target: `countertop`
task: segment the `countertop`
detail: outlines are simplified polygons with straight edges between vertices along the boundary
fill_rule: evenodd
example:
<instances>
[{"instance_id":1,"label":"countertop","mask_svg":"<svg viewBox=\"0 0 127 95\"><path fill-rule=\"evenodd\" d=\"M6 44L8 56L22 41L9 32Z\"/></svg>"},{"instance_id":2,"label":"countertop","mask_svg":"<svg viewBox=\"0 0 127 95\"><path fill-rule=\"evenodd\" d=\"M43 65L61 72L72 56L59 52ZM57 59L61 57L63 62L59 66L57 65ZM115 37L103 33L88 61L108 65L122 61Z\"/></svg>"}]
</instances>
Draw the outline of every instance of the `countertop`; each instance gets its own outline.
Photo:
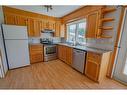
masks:
<instances>
[{"instance_id":1,"label":"countertop","mask_svg":"<svg viewBox=\"0 0 127 95\"><path fill-rule=\"evenodd\" d=\"M44 44L38 43L29 43L29 45L42 45Z\"/></svg>"},{"instance_id":2,"label":"countertop","mask_svg":"<svg viewBox=\"0 0 127 95\"><path fill-rule=\"evenodd\" d=\"M76 49L80 49L80 50L93 52L103 54L101 53L111 52L111 50L106 50L94 48L86 46L76 45L77 46L70 45L66 43L55 43L53 44L63 45ZM44 44L38 43L29 43L29 45L42 45Z\"/></svg>"},{"instance_id":3,"label":"countertop","mask_svg":"<svg viewBox=\"0 0 127 95\"><path fill-rule=\"evenodd\" d=\"M111 50L106 50L94 48L86 46L75 45L77 46L70 45L66 43L58 43L59 45L63 45L74 48L74 49L78 49L86 51L94 52L102 54L103 53L111 52Z\"/></svg>"}]
</instances>

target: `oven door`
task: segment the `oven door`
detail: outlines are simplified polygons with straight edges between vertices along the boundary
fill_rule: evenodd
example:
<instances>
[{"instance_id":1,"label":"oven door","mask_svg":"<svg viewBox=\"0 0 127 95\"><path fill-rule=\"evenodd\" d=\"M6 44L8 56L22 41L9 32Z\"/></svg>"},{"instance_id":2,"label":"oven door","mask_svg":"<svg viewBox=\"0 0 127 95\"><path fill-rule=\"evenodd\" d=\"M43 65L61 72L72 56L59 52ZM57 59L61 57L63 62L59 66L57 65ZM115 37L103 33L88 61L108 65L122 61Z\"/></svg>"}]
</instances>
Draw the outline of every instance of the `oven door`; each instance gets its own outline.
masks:
<instances>
[{"instance_id":1,"label":"oven door","mask_svg":"<svg viewBox=\"0 0 127 95\"><path fill-rule=\"evenodd\" d=\"M44 46L44 56L48 56L53 55L57 53L57 46L55 45L51 45L53 46Z\"/></svg>"}]
</instances>

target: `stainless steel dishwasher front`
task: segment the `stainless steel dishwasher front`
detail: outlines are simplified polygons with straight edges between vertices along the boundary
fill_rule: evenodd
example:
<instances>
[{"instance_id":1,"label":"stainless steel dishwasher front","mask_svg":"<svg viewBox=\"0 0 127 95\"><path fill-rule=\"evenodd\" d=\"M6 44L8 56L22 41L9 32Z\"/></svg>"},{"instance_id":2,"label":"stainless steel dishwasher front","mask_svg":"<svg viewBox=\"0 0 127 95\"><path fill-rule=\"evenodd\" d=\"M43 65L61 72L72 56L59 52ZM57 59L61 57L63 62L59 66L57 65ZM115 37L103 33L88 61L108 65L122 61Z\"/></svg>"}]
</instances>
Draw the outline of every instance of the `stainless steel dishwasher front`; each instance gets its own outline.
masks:
<instances>
[{"instance_id":1,"label":"stainless steel dishwasher front","mask_svg":"<svg viewBox=\"0 0 127 95\"><path fill-rule=\"evenodd\" d=\"M86 51L81 50L77 49L73 49L73 58L72 67L78 71L82 73L84 73L85 63L86 55Z\"/></svg>"}]
</instances>

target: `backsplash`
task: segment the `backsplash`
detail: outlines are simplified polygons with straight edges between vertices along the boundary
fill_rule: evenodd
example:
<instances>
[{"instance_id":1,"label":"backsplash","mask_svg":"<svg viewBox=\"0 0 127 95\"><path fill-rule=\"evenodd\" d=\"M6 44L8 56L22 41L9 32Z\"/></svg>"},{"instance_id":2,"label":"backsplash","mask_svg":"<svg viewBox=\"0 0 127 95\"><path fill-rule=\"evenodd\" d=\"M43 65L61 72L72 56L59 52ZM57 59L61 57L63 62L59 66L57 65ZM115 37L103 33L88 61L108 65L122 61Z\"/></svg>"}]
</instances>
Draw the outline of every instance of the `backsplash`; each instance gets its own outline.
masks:
<instances>
[{"instance_id":1,"label":"backsplash","mask_svg":"<svg viewBox=\"0 0 127 95\"><path fill-rule=\"evenodd\" d=\"M43 33L42 32L41 37L29 37L29 43L40 43L40 38L49 38L53 40L53 43L57 43L61 42L61 37L53 37L52 34L48 33Z\"/></svg>"}]
</instances>

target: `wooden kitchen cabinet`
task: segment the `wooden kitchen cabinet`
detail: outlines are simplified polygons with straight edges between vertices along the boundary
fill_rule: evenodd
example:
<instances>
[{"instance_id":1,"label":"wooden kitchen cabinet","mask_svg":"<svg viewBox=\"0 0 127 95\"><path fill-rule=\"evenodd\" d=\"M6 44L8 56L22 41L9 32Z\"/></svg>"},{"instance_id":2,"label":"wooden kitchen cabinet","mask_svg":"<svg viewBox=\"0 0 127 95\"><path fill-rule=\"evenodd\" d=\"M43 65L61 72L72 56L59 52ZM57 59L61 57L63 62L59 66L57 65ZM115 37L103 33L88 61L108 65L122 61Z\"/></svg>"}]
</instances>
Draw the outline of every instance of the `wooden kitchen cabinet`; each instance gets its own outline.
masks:
<instances>
[{"instance_id":1,"label":"wooden kitchen cabinet","mask_svg":"<svg viewBox=\"0 0 127 95\"><path fill-rule=\"evenodd\" d=\"M56 21L55 26L55 35L56 37L60 37L61 27L61 22L60 21Z\"/></svg>"},{"instance_id":2,"label":"wooden kitchen cabinet","mask_svg":"<svg viewBox=\"0 0 127 95\"><path fill-rule=\"evenodd\" d=\"M49 21L48 25L48 29L56 31L55 30L55 22L53 21Z\"/></svg>"},{"instance_id":3,"label":"wooden kitchen cabinet","mask_svg":"<svg viewBox=\"0 0 127 95\"><path fill-rule=\"evenodd\" d=\"M12 14L6 13L4 16L4 18L5 24L14 25L16 25L16 16Z\"/></svg>"},{"instance_id":4,"label":"wooden kitchen cabinet","mask_svg":"<svg viewBox=\"0 0 127 95\"><path fill-rule=\"evenodd\" d=\"M62 45L58 45L58 58L66 63L70 65L72 64L72 53L73 49L70 47Z\"/></svg>"},{"instance_id":5,"label":"wooden kitchen cabinet","mask_svg":"<svg viewBox=\"0 0 127 95\"><path fill-rule=\"evenodd\" d=\"M5 24L16 25L27 26L28 28L28 36L31 37L40 37L41 31L45 29L55 30L55 32L54 36L59 37L60 35L61 20L57 18L53 17L40 14L30 12L17 9L8 7L7 6L3 6L3 10L4 16Z\"/></svg>"},{"instance_id":6,"label":"wooden kitchen cabinet","mask_svg":"<svg viewBox=\"0 0 127 95\"><path fill-rule=\"evenodd\" d=\"M41 33L41 25L40 21L35 19L29 18L28 19L28 33L29 37L40 37Z\"/></svg>"},{"instance_id":7,"label":"wooden kitchen cabinet","mask_svg":"<svg viewBox=\"0 0 127 95\"><path fill-rule=\"evenodd\" d=\"M67 64L71 65L72 63L72 59L73 55L72 57L73 50L74 49L70 47L66 47L66 60Z\"/></svg>"},{"instance_id":8,"label":"wooden kitchen cabinet","mask_svg":"<svg viewBox=\"0 0 127 95\"><path fill-rule=\"evenodd\" d=\"M29 45L30 55L30 61L31 65L32 63L43 62L43 45L39 44L38 45L36 44L34 45Z\"/></svg>"},{"instance_id":9,"label":"wooden kitchen cabinet","mask_svg":"<svg viewBox=\"0 0 127 95\"><path fill-rule=\"evenodd\" d=\"M16 25L25 26L27 26L28 23L28 19L26 17L20 16L16 16Z\"/></svg>"},{"instance_id":10,"label":"wooden kitchen cabinet","mask_svg":"<svg viewBox=\"0 0 127 95\"><path fill-rule=\"evenodd\" d=\"M41 23L40 20L34 20L34 37L40 37L41 35L41 31L42 31L41 27Z\"/></svg>"},{"instance_id":11,"label":"wooden kitchen cabinet","mask_svg":"<svg viewBox=\"0 0 127 95\"><path fill-rule=\"evenodd\" d=\"M106 76L107 69L109 61L110 56L110 52L100 54L92 52L87 52L86 64L85 69L85 75L91 79L97 82L101 82Z\"/></svg>"},{"instance_id":12,"label":"wooden kitchen cabinet","mask_svg":"<svg viewBox=\"0 0 127 95\"><path fill-rule=\"evenodd\" d=\"M96 12L92 12L88 14L86 18L87 18L87 31L85 36L87 37L85 38L97 38L97 36L99 36L98 32L99 18L99 11L94 11Z\"/></svg>"},{"instance_id":13,"label":"wooden kitchen cabinet","mask_svg":"<svg viewBox=\"0 0 127 95\"><path fill-rule=\"evenodd\" d=\"M63 45L58 45L58 58L63 61L66 61L66 47Z\"/></svg>"},{"instance_id":14,"label":"wooden kitchen cabinet","mask_svg":"<svg viewBox=\"0 0 127 95\"><path fill-rule=\"evenodd\" d=\"M29 17L28 22L28 35L29 37L33 37L34 35L34 19L30 19Z\"/></svg>"}]
</instances>

